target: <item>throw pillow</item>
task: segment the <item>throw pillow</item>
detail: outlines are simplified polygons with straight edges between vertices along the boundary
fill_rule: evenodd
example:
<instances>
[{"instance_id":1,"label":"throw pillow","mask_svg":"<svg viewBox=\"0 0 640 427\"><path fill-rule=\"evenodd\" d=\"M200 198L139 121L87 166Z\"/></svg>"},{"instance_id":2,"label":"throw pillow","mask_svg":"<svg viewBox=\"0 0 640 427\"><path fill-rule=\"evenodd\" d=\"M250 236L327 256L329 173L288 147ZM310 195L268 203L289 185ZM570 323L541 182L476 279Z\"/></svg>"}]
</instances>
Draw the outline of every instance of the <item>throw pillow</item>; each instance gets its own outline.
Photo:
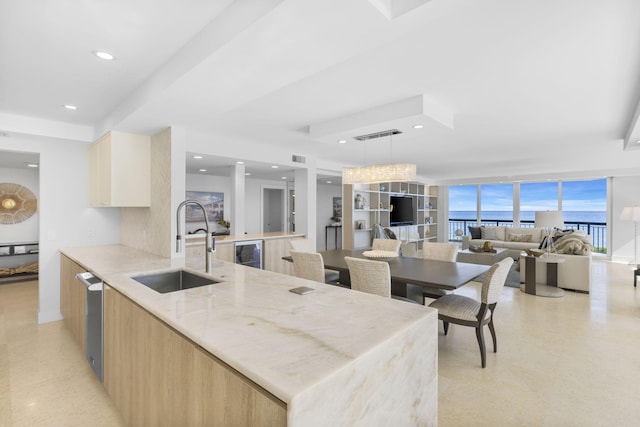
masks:
<instances>
[{"instance_id":1,"label":"throw pillow","mask_svg":"<svg viewBox=\"0 0 640 427\"><path fill-rule=\"evenodd\" d=\"M481 227L478 227L468 226L468 229L472 239L482 239L482 236Z\"/></svg>"},{"instance_id":2,"label":"throw pillow","mask_svg":"<svg viewBox=\"0 0 640 427\"><path fill-rule=\"evenodd\" d=\"M397 240L397 237L395 233L390 229L385 227L384 230L384 232L389 239L392 239Z\"/></svg>"},{"instance_id":3,"label":"throw pillow","mask_svg":"<svg viewBox=\"0 0 640 427\"><path fill-rule=\"evenodd\" d=\"M498 240L497 233L497 227L493 226L483 226L482 228L481 226L482 232L482 239L487 240Z\"/></svg>"},{"instance_id":4,"label":"throw pillow","mask_svg":"<svg viewBox=\"0 0 640 427\"><path fill-rule=\"evenodd\" d=\"M513 242L531 242L532 240L532 235L510 235L510 241Z\"/></svg>"}]
</instances>

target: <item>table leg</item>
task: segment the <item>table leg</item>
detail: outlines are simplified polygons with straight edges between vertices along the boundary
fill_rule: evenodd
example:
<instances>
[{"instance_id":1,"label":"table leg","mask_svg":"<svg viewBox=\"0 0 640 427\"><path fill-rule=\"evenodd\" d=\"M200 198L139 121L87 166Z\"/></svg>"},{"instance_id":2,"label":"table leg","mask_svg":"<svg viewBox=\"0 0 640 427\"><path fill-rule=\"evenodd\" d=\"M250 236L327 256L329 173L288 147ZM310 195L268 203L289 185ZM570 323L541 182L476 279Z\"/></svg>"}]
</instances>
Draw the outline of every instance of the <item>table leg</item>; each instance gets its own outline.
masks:
<instances>
[{"instance_id":1,"label":"table leg","mask_svg":"<svg viewBox=\"0 0 640 427\"><path fill-rule=\"evenodd\" d=\"M525 256L525 293L536 295L536 261L535 257L531 256Z\"/></svg>"},{"instance_id":2,"label":"table leg","mask_svg":"<svg viewBox=\"0 0 640 427\"><path fill-rule=\"evenodd\" d=\"M558 278L558 264L556 263L548 263L547 266L547 285L550 286L557 287L558 281L557 276Z\"/></svg>"}]
</instances>

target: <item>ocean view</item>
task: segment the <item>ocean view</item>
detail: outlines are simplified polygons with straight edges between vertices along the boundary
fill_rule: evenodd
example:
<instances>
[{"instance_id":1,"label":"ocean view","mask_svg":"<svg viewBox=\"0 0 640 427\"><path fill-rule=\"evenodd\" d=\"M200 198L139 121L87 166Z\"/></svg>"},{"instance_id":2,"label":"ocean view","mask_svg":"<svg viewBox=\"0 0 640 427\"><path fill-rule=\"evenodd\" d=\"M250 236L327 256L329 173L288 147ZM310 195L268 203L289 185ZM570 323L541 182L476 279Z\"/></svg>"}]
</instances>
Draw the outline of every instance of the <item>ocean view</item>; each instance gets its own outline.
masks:
<instances>
[{"instance_id":1,"label":"ocean view","mask_svg":"<svg viewBox=\"0 0 640 427\"><path fill-rule=\"evenodd\" d=\"M573 222L606 223L606 211L563 211L563 217L565 222ZM513 211L481 211L481 218L488 220L506 220L508 221L513 219ZM472 211L449 211L449 219L462 219L471 220L476 219L476 210ZM520 219L532 221L535 219L535 211L522 211Z\"/></svg>"}]
</instances>

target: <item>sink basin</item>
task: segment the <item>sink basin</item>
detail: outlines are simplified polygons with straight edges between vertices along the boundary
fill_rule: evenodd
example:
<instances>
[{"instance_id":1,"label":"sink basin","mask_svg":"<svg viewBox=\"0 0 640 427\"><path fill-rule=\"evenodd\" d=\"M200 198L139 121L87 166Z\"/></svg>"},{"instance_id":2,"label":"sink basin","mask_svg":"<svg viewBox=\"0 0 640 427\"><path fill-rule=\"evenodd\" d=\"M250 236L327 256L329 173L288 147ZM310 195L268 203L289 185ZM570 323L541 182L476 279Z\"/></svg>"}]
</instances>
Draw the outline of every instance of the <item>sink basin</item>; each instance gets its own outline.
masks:
<instances>
[{"instance_id":1,"label":"sink basin","mask_svg":"<svg viewBox=\"0 0 640 427\"><path fill-rule=\"evenodd\" d=\"M219 282L209 277L202 276L183 270L176 270L161 273L138 275L130 278L160 293L167 293L218 283Z\"/></svg>"}]
</instances>

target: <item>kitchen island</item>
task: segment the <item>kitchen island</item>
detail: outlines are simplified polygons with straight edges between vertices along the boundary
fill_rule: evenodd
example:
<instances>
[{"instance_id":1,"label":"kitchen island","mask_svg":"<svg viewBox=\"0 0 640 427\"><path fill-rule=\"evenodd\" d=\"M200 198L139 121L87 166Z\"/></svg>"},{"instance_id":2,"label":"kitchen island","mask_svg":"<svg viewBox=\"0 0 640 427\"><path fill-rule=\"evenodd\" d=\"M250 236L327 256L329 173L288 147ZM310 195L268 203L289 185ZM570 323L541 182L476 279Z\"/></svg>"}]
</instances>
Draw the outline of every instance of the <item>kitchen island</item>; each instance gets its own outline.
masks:
<instances>
[{"instance_id":1,"label":"kitchen island","mask_svg":"<svg viewBox=\"0 0 640 427\"><path fill-rule=\"evenodd\" d=\"M187 267L183 259L166 259L120 245L61 249L64 272L72 268L89 270L105 281L105 352L104 365L105 388L130 425L252 425L327 426L437 425L437 312L429 308L216 260L209 275L219 283L162 295L133 280L131 276ZM288 291L302 285L313 287L317 292L301 296Z\"/></svg>"}]
</instances>

